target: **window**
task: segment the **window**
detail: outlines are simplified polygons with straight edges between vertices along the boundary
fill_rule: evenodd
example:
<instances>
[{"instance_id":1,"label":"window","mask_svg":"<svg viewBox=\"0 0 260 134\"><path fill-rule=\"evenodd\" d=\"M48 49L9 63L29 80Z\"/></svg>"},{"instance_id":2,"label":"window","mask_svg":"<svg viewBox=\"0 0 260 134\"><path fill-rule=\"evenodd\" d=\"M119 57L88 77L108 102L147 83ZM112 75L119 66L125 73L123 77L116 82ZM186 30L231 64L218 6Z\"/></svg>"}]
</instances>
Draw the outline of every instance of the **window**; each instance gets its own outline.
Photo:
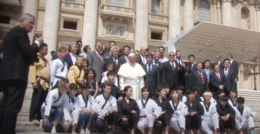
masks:
<instances>
[{"instance_id":1,"label":"window","mask_svg":"<svg viewBox=\"0 0 260 134\"><path fill-rule=\"evenodd\" d=\"M63 28L66 29L77 30L77 22L70 21L66 21L66 19L63 24Z\"/></svg>"},{"instance_id":2,"label":"window","mask_svg":"<svg viewBox=\"0 0 260 134\"><path fill-rule=\"evenodd\" d=\"M251 28L250 25L251 27L250 22L250 12L248 8L244 7L241 9L241 27L246 29L250 29Z\"/></svg>"},{"instance_id":3,"label":"window","mask_svg":"<svg viewBox=\"0 0 260 134\"><path fill-rule=\"evenodd\" d=\"M151 7L152 13L158 14L160 10L160 0L152 0L152 9Z\"/></svg>"},{"instance_id":4,"label":"window","mask_svg":"<svg viewBox=\"0 0 260 134\"><path fill-rule=\"evenodd\" d=\"M158 40L162 40L162 33L151 32L151 39Z\"/></svg>"},{"instance_id":5,"label":"window","mask_svg":"<svg viewBox=\"0 0 260 134\"><path fill-rule=\"evenodd\" d=\"M209 3L205 0L200 0L199 5L199 19L200 21L204 21L209 22L210 20L210 8Z\"/></svg>"},{"instance_id":6,"label":"window","mask_svg":"<svg viewBox=\"0 0 260 134\"><path fill-rule=\"evenodd\" d=\"M5 24L10 24L11 17L9 16L4 15L0 15L0 23Z\"/></svg>"},{"instance_id":7,"label":"window","mask_svg":"<svg viewBox=\"0 0 260 134\"><path fill-rule=\"evenodd\" d=\"M108 4L114 5L123 6L123 0L108 0Z\"/></svg>"}]
</instances>

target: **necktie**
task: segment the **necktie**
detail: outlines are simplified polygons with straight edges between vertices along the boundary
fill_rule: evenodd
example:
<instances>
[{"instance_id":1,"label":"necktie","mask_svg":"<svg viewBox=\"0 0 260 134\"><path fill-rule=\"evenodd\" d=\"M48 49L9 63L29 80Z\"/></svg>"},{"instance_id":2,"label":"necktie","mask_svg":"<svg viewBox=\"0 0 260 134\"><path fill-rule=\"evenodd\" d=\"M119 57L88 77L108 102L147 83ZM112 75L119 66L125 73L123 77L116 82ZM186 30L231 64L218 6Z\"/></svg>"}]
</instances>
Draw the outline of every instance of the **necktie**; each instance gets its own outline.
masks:
<instances>
[{"instance_id":1,"label":"necktie","mask_svg":"<svg viewBox=\"0 0 260 134\"><path fill-rule=\"evenodd\" d=\"M219 80L221 83L221 80L219 72L216 73Z\"/></svg>"},{"instance_id":2,"label":"necktie","mask_svg":"<svg viewBox=\"0 0 260 134\"><path fill-rule=\"evenodd\" d=\"M101 56L98 54L99 59L101 63L102 64L103 64Z\"/></svg>"},{"instance_id":3,"label":"necktie","mask_svg":"<svg viewBox=\"0 0 260 134\"><path fill-rule=\"evenodd\" d=\"M226 77L227 77L228 71L226 68L224 72Z\"/></svg>"},{"instance_id":4,"label":"necktie","mask_svg":"<svg viewBox=\"0 0 260 134\"><path fill-rule=\"evenodd\" d=\"M151 69L151 64L148 64L148 73L150 73Z\"/></svg>"},{"instance_id":5,"label":"necktie","mask_svg":"<svg viewBox=\"0 0 260 134\"><path fill-rule=\"evenodd\" d=\"M200 79L201 77L202 84L204 84L204 81L203 76L201 72L202 71L199 71Z\"/></svg>"},{"instance_id":6,"label":"necktie","mask_svg":"<svg viewBox=\"0 0 260 134\"><path fill-rule=\"evenodd\" d=\"M171 63L173 70L175 69L174 62L172 60Z\"/></svg>"},{"instance_id":7,"label":"necktie","mask_svg":"<svg viewBox=\"0 0 260 134\"><path fill-rule=\"evenodd\" d=\"M114 58L114 62L116 68L117 66L117 58Z\"/></svg>"}]
</instances>

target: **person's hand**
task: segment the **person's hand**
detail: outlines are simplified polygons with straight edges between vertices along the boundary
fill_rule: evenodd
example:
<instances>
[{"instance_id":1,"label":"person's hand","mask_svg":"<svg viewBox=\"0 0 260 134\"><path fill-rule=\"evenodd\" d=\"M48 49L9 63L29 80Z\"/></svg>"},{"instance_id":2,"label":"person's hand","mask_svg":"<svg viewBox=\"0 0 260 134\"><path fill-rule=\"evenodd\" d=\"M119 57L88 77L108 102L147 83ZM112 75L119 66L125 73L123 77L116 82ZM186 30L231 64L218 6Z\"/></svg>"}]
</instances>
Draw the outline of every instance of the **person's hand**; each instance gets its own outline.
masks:
<instances>
[{"instance_id":1,"label":"person's hand","mask_svg":"<svg viewBox=\"0 0 260 134\"><path fill-rule=\"evenodd\" d=\"M117 101L120 102L124 99L122 98L124 97L120 96Z\"/></svg>"},{"instance_id":2,"label":"person's hand","mask_svg":"<svg viewBox=\"0 0 260 134\"><path fill-rule=\"evenodd\" d=\"M106 114L108 115L112 113L113 113L113 111L115 110L112 109L108 110Z\"/></svg>"},{"instance_id":3,"label":"person's hand","mask_svg":"<svg viewBox=\"0 0 260 134\"><path fill-rule=\"evenodd\" d=\"M40 44L43 44L44 40L43 36L40 37L36 39Z\"/></svg>"},{"instance_id":4,"label":"person's hand","mask_svg":"<svg viewBox=\"0 0 260 134\"><path fill-rule=\"evenodd\" d=\"M161 116L167 112L165 111L164 111L159 115Z\"/></svg>"},{"instance_id":5,"label":"person's hand","mask_svg":"<svg viewBox=\"0 0 260 134\"><path fill-rule=\"evenodd\" d=\"M215 114L217 112L212 112L211 115Z\"/></svg>"},{"instance_id":6,"label":"person's hand","mask_svg":"<svg viewBox=\"0 0 260 134\"><path fill-rule=\"evenodd\" d=\"M137 112L134 110L132 110L131 113L134 114Z\"/></svg>"},{"instance_id":7,"label":"person's hand","mask_svg":"<svg viewBox=\"0 0 260 134\"><path fill-rule=\"evenodd\" d=\"M236 82L239 80L236 78L235 81Z\"/></svg>"},{"instance_id":8,"label":"person's hand","mask_svg":"<svg viewBox=\"0 0 260 134\"><path fill-rule=\"evenodd\" d=\"M71 112L69 113L71 113L75 110L73 109L69 111Z\"/></svg>"},{"instance_id":9,"label":"person's hand","mask_svg":"<svg viewBox=\"0 0 260 134\"><path fill-rule=\"evenodd\" d=\"M90 111L90 114L95 114L95 112L92 108Z\"/></svg>"},{"instance_id":10,"label":"person's hand","mask_svg":"<svg viewBox=\"0 0 260 134\"><path fill-rule=\"evenodd\" d=\"M188 111L187 116L191 116L191 113L189 112Z\"/></svg>"},{"instance_id":11,"label":"person's hand","mask_svg":"<svg viewBox=\"0 0 260 134\"><path fill-rule=\"evenodd\" d=\"M246 118L248 118L252 115L250 113L246 115Z\"/></svg>"},{"instance_id":12,"label":"person's hand","mask_svg":"<svg viewBox=\"0 0 260 134\"><path fill-rule=\"evenodd\" d=\"M105 76L103 71L102 76L103 78Z\"/></svg>"},{"instance_id":13,"label":"person's hand","mask_svg":"<svg viewBox=\"0 0 260 134\"><path fill-rule=\"evenodd\" d=\"M69 124L70 126L73 125L73 120L69 120Z\"/></svg>"},{"instance_id":14,"label":"person's hand","mask_svg":"<svg viewBox=\"0 0 260 134\"><path fill-rule=\"evenodd\" d=\"M175 110L174 114L178 114Z\"/></svg>"},{"instance_id":15,"label":"person's hand","mask_svg":"<svg viewBox=\"0 0 260 134\"><path fill-rule=\"evenodd\" d=\"M35 90L37 88L37 84L35 83L32 84L32 85Z\"/></svg>"},{"instance_id":16,"label":"person's hand","mask_svg":"<svg viewBox=\"0 0 260 134\"><path fill-rule=\"evenodd\" d=\"M159 120L155 121L160 124L161 124L163 123Z\"/></svg>"},{"instance_id":17,"label":"person's hand","mask_svg":"<svg viewBox=\"0 0 260 134\"><path fill-rule=\"evenodd\" d=\"M191 116L193 116L197 115L197 112L191 112Z\"/></svg>"},{"instance_id":18,"label":"person's hand","mask_svg":"<svg viewBox=\"0 0 260 134\"><path fill-rule=\"evenodd\" d=\"M88 115L89 115L89 111L88 111L85 109L81 110L84 111L85 114Z\"/></svg>"},{"instance_id":19,"label":"person's hand","mask_svg":"<svg viewBox=\"0 0 260 134\"><path fill-rule=\"evenodd\" d=\"M124 117L121 119L124 121L128 121L128 119Z\"/></svg>"},{"instance_id":20,"label":"person's hand","mask_svg":"<svg viewBox=\"0 0 260 134\"><path fill-rule=\"evenodd\" d=\"M223 87L225 86L221 85L220 84L219 89L223 90L225 88Z\"/></svg>"},{"instance_id":21,"label":"person's hand","mask_svg":"<svg viewBox=\"0 0 260 134\"><path fill-rule=\"evenodd\" d=\"M44 125L47 125L49 122L47 115L46 117L45 115L44 119L43 123L44 121Z\"/></svg>"},{"instance_id":22,"label":"person's hand","mask_svg":"<svg viewBox=\"0 0 260 134\"><path fill-rule=\"evenodd\" d=\"M221 119L225 121L226 121L226 116L222 116Z\"/></svg>"},{"instance_id":23,"label":"person's hand","mask_svg":"<svg viewBox=\"0 0 260 134\"><path fill-rule=\"evenodd\" d=\"M236 115L236 119L239 119L240 118L239 115Z\"/></svg>"}]
</instances>

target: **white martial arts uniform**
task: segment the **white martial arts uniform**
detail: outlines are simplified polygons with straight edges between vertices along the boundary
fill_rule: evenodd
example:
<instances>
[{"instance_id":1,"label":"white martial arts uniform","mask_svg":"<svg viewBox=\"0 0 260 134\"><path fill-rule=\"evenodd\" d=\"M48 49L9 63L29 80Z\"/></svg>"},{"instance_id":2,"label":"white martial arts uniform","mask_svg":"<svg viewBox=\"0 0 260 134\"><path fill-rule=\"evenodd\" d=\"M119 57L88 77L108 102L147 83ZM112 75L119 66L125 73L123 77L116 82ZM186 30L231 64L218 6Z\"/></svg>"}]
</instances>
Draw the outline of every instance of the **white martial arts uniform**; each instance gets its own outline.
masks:
<instances>
[{"instance_id":1,"label":"white martial arts uniform","mask_svg":"<svg viewBox=\"0 0 260 134\"><path fill-rule=\"evenodd\" d=\"M184 95L183 94L181 100L180 98L181 102L185 103L187 101L187 97Z\"/></svg>"},{"instance_id":2,"label":"white martial arts uniform","mask_svg":"<svg viewBox=\"0 0 260 134\"><path fill-rule=\"evenodd\" d=\"M64 60L64 65L61 60L62 59L57 58L59 59L55 59L52 63L50 72L51 82L53 87L59 79L62 78L67 78L68 69L68 65Z\"/></svg>"},{"instance_id":3,"label":"white martial arts uniform","mask_svg":"<svg viewBox=\"0 0 260 134\"><path fill-rule=\"evenodd\" d=\"M176 114L172 113L174 114L171 114L170 127L171 127L178 132L181 132L182 127L184 131L185 130L186 120L185 121L185 116L186 116L188 112L188 108L187 107L184 103L180 101L175 105L171 99L169 102L174 112L178 112Z\"/></svg>"},{"instance_id":4,"label":"white martial arts uniform","mask_svg":"<svg viewBox=\"0 0 260 134\"><path fill-rule=\"evenodd\" d=\"M64 116L61 122L59 123L62 125L66 132L67 132L70 125L69 126L69 121L72 120L73 120L73 125L78 124L79 115L79 111L77 110L76 109L76 97L72 98L75 100L70 99L68 95L67 96L63 104L63 110Z\"/></svg>"},{"instance_id":5,"label":"white martial arts uniform","mask_svg":"<svg viewBox=\"0 0 260 134\"><path fill-rule=\"evenodd\" d=\"M82 94L78 96L76 100L76 109L80 111L80 110L87 109L85 110L90 111L92 107L93 102L94 104L94 100L93 96L89 95L88 95L87 99L88 97L87 105L86 102L84 100L83 95Z\"/></svg>"},{"instance_id":6,"label":"white martial arts uniform","mask_svg":"<svg viewBox=\"0 0 260 134\"><path fill-rule=\"evenodd\" d=\"M54 110L53 107L57 107L61 106L66 99L66 93L59 94L58 88L51 90L48 94L45 101L42 105L41 109L45 108L45 111L44 116L49 116L53 111Z\"/></svg>"},{"instance_id":7,"label":"white martial arts uniform","mask_svg":"<svg viewBox=\"0 0 260 134\"><path fill-rule=\"evenodd\" d=\"M162 111L161 107L157 105L157 104L154 100L150 99L147 99L147 101L145 101L141 99L140 98L137 102L137 104L140 110L140 118L141 118L138 123L137 128L143 133L145 133L145 128L149 127L153 127L154 125L155 118L156 120L160 115Z\"/></svg>"},{"instance_id":8,"label":"white martial arts uniform","mask_svg":"<svg viewBox=\"0 0 260 134\"><path fill-rule=\"evenodd\" d=\"M258 117L257 116L257 113L251 110L249 107L245 106L244 105L243 110L241 114L238 108L238 106L235 107L236 112L236 116L237 114L239 118L237 119L236 117L236 128L238 129L253 128L255 127L254 122L254 118ZM247 114L250 114L253 115L248 118L246 118Z\"/></svg>"},{"instance_id":9,"label":"white martial arts uniform","mask_svg":"<svg viewBox=\"0 0 260 134\"><path fill-rule=\"evenodd\" d=\"M96 113L97 114L99 119L104 119L106 116L107 111L111 109L113 109L116 113L118 110L117 106L117 102L116 98L110 95L109 96L107 103L105 105L106 100L103 94L99 95L96 97L92 106L92 108ZM103 110L102 108L103 106Z\"/></svg>"},{"instance_id":10,"label":"white martial arts uniform","mask_svg":"<svg viewBox=\"0 0 260 134\"><path fill-rule=\"evenodd\" d=\"M217 105L217 104L216 100L212 97L211 96L210 103L216 105ZM204 98L201 96L200 98L202 103L204 100Z\"/></svg>"},{"instance_id":11,"label":"white martial arts uniform","mask_svg":"<svg viewBox=\"0 0 260 134\"><path fill-rule=\"evenodd\" d=\"M229 99L228 102L231 107L235 110L235 109L237 105L237 103L234 105L231 99Z\"/></svg>"},{"instance_id":12,"label":"white martial arts uniform","mask_svg":"<svg viewBox=\"0 0 260 134\"><path fill-rule=\"evenodd\" d=\"M212 103L210 103L210 105L208 109L208 111L206 108L204 104L204 102L200 102L200 103L203 107L204 111L204 114L201 116L202 120L202 131L206 132L208 134L212 134L213 132L211 130L212 127L214 127L214 130L219 129L219 121L218 116L219 118L217 111L216 104ZM213 114L212 116L212 112L216 112Z\"/></svg>"},{"instance_id":13,"label":"white martial arts uniform","mask_svg":"<svg viewBox=\"0 0 260 134\"><path fill-rule=\"evenodd\" d=\"M104 71L104 76L102 78L101 83L105 83L103 82L108 81L108 79L107 75L108 71L106 71L105 73ZM115 75L114 80L114 85L118 87L118 82L117 75Z\"/></svg>"}]
</instances>

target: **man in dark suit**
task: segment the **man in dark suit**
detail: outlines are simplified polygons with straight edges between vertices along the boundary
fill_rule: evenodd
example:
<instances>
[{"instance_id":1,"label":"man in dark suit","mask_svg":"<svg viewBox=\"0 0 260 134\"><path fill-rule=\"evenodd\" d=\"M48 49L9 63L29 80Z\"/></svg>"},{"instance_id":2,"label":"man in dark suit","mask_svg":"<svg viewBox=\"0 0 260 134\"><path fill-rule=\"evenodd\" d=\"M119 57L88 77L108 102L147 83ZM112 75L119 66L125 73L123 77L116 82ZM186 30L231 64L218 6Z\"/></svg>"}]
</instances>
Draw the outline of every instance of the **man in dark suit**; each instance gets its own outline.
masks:
<instances>
[{"instance_id":1,"label":"man in dark suit","mask_svg":"<svg viewBox=\"0 0 260 134\"><path fill-rule=\"evenodd\" d=\"M184 64L181 59L181 52L182 51L178 50L176 52L176 59L175 61L177 69L178 81L178 86L185 86L185 72L186 68ZM184 92L185 94L185 91Z\"/></svg>"},{"instance_id":2,"label":"man in dark suit","mask_svg":"<svg viewBox=\"0 0 260 134\"><path fill-rule=\"evenodd\" d=\"M238 65L237 61L233 60L233 55L231 54L228 55L229 63L230 63L229 66L230 69L234 70L235 74L235 82L239 81L238 80Z\"/></svg>"},{"instance_id":3,"label":"man in dark suit","mask_svg":"<svg viewBox=\"0 0 260 134\"><path fill-rule=\"evenodd\" d=\"M224 69L222 71L223 75L224 73L225 79L225 85L224 83L225 87L225 91L226 95L230 96L229 95L229 91L232 90L236 90L236 84L235 80L236 78L236 74L234 70L229 67L230 63L229 59L225 59L224 62Z\"/></svg>"},{"instance_id":4,"label":"man in dark suit","mask_svg":"<svg viewBox=\"0 0 260 134\"><path fill-rule=\"evenodd\" d=\"M219 55L217 55L216 58L217 61L216 62L214 65L219 65L220 66L220 70L222 70L224 68L223 63L221 60L221 56Z\"/></svg>"},{"instance_id":5,"label":"man in dark suit","mask_svg":"<svg viewBox=\"0 0 260 134\"><path fill-rule=\"evenodd\" d=\"M207 83L209 83L210 79L210 74L214 71L211 69L211 65L210 60L205 60L204 63L204 67L202 71L204 71L206 73L207 79Z\"/></svg>"},{"instance_id":6,"label":"man in dark suit","mask_svg":"<svg viewBox=\"0 0 260 134\"><path fill-rule=\"evenodd\" d=\"M191 87L195 87L197 90L196 98L199 98L206 89L208 89L207 78L206 73L202 71L203 64L202 62L198 62L196 65L197 69L191 72L191 78L190 83Z\"/></svg>"},{"instance_id":7,"label":"man in dark suit","mask_svg":"<svg viewBox=\"0 0 260 134\"><path fill-rule=\"evenodd\" d=\"M9 31L6 35L4 39L3 48L3 55L4 53L2 64L0 67L0 80L3 85L3 97L0 103L0 132L4 134L15 134L15 129L16 125L17 115L21 109L28 81L28 77L29 67L33 62L37 62L36 58L33 56L37 56L38 48L39 50L39 45L43 43L43 37L37 38L35 42L30 46L30 41L27 33L31 32L34 26L35 22L35 17L26 13L21 16L20 21L20 25L15 27Z\"/></svg>"},{"instance_id":8,"label":"man in dark suit","mask_svg":"<svg viewBox=\"0 0 260 134\"><path fill-rule=\"evenodd\" d=\"M166 83L169 84L170 88L170 90L171 90L177 87L178 85L179 87L178 83L178 79L177 70L176 62L173 60L175 60L175 56L174 52L170 52L169 55L169 61L168 61L164 63L163 62L162 77L162 83Z\"/></svg>"},{"instance_id":9,"label":"man in dark suit","mask_svg":"<svg viewBox=\"0 0 260 134\"><path fill-rule=\"evenodd\" d=\"M128 56L130 52L131 48L130 46L124 46L123 49L123 53L120 58L123 62L124 60L124 63L127 63L128 61Z\"/></svg>"},{"instance_id":10,"label":"man in dark suit","mask_svg":"<svg viewBox=\"0 0 260 134\"><path fill-rule=\"evenodd\" d=\"M142 64L142 66L146 73L146 76L144 78L145 83L145 87L148 88L149 92L149 96L152 97L155 95L156 95L156 91L159 86L158 83L159 83L158 68L158 67L152 64L153 59L153 55L149 53L149 54L146 55L146 65Z\"/></svg>"},{"instance_id":11,"label":"man in dark suit","mask_svg":"<svg viewBox=\"0 0 260 134\"><path fill-rule=\"evenodd\" d=\"M122 59L118 58L119 54L119 48L116 46L115 46L111 48L111 57L105 59L104 67L104 71L107 71L107 65L111 63L113 63L114 67L114 72L116 75L118 71L122 64L124 64L124 61Z\"/></svg>"},{"instance_id":12,"label":"man in dark suit","mask_svg":"<svg viewBox=\"0 0 260 134\"><path fill-rule=\"evenodd\" d=\"M134 51L135 57L135 59L136 63L140 64L142 67L144 65L140 56L140 51L136 50Z\"/></svg>"},{"instance_id":13,"label":"man in dark suit","mask_svg":"<svg viewBox=\"0 0 260 134\"><path fill-rule=\"evenodd\" d=\"M100 42L96 42L98 43L95 46L95 50L88 53L87 60L88 58L89 63L88 68L90 69L94 69L96 74L96 81L98 81L98 83L101 79L101 74L103 73L104 59L101 54L101 51L104 49L102 49L103 47L101 43Z\"/></svg>"},{"instance_id":14,"label":"man in dark suit","mask_svg":"<svg viewBox=\"0 0 260 134\"><path fill-rule=\"evenodd\" d=\"M192 54L188 56L188 60L189 60L191 67L190 65L190 70L193 71L197 70L196 69L195 56Z\"/></svg>"},{"instance_id":15,"label":"man in dark suit","mask_svg":"<svg viewBox=\"0 0 260 134\"><path fill-rule=\"evenodd\" d=\"M79 48L76 42L70 42L68 50L70 52L66 54L65 61L68 65L68 69L71 69L69 68L73 65L75 65L77 56L78 56L77 53L79 49Z\"/></svg>"},{"instance_id":16,"label":"man in dark suit","mask_svg":"<svg viewBox=\"0 0 260 134\"><path fill-rule=\"evenodd\" d=\"M107 52L103 55L104 60L105 59L110 57L112 52L111 51L109 51ZM116 46L116 42L114 41L109 41L109 49L110 49L115 46Z\"/></svg>"},{"instance_id":17,"label":"man in dark suit","mask_svg":"<svg viewBox=\"0 0 260 134\"><path fill-rule=\"evenodd\" d=\"M210 74L210 78L209 87L210 90L213 94L214 99L217 99L217 91L220 90L224 90L224 83L225 77L222 71L220 71L220 67L219 65L215 65L214 68L214 72Z\"/></svg>"}]
</instances>

